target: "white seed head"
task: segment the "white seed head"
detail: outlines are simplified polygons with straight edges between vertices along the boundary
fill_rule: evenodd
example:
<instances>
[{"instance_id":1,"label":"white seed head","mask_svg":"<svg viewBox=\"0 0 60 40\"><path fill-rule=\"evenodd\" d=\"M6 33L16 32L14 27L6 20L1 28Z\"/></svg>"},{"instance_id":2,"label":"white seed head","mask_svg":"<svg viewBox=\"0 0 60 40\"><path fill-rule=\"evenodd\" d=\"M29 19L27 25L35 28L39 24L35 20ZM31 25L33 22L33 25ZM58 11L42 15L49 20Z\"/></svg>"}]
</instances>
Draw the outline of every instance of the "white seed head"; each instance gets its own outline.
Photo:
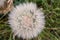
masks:
<instances>
[{"instance_id":1,"label":"white seed head","mask_svg":"<svg viewBox=\"0 0 60 40\"><path fill-rule=\"evenodd\" d=\"M3 6L5 1L7 0L0 0L0 6Z\"/></svg>"},{"instance_id":2,"label":"white seed head","mask_svg":"<svg viewBox=\"0 0 60 40\"><path fill-rule=\"evenodd\" d=\"M44 14L41 10L37 9L36 4L32 3L23 3L25 4L21 4L17 6L15 6L17 7L12 10L14 11L11 11L10 15L9 13L9 21L8 21L10 25L10 27L11 27L14 34L15 35L19 37L22 37L23 39L27 39L25 38L29 39L33 38L37 36L38 36L38 33L39 35L44 28L45 23L45 19L43 18L45 18Z\"/></svg>"}]
</instances>

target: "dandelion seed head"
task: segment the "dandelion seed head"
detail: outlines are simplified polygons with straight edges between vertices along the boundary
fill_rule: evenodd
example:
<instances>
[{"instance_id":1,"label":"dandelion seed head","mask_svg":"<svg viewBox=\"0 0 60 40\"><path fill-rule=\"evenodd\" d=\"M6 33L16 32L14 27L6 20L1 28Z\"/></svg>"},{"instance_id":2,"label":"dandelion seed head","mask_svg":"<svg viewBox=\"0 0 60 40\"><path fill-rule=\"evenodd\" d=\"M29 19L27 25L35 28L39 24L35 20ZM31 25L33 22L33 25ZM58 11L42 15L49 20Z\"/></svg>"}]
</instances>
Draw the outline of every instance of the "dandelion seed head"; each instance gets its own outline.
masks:
<instances>
[{"instance_id":1,"label":"dandelion seed head","mask_svg":"<svg viewBox=\"0 0 60 40\"><path fill-rule=\"evenodd\" d=\"M13 32L16 36L21 37L24 39L27 39L25 38L29 39L33 38L37 36L38 36L38 33L39 35L44 28L45 23L45 19L43 18L45 18L44 14L41 10L37 8L36 4L32 3L24 3L22 4L21 4L17 6L15 6L17 7L12 10L14 11L11 11L10 15L9 13L9 21L8 21L10 25L10 27L11 27Z\"/></svg>"}]
</instances>

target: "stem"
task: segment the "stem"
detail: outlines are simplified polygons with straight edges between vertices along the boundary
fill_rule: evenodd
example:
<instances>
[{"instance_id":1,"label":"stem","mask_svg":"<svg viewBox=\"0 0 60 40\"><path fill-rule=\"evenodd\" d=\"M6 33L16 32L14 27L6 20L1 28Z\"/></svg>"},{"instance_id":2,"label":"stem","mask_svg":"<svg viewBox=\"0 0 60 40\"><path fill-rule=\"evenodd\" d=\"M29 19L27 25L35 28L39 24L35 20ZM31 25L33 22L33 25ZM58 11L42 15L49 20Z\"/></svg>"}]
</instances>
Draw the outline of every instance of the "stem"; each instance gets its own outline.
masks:
<instances>
[{"instance_id":1,"label":"stem","mask_svg":"<svg viewBox=\"0 0 60 40\"><path fill-rule=\"evenodd\" d=\"M47 28L45 29L52 30L60 30L60 26L59 28Z\"/></svg>"}]
</instances>

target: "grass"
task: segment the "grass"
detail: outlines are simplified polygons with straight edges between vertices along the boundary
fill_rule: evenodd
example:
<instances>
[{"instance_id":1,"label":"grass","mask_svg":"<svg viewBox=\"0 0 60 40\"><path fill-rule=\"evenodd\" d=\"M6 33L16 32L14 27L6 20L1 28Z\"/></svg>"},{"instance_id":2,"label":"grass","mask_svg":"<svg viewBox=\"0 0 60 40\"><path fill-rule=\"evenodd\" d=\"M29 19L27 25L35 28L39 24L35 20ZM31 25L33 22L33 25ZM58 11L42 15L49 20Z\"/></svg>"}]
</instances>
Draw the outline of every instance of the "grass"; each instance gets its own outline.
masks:
<instances>
[{"instance_id":1,"label":"grass","mask_svg":"<svg viewBox=\"0 0 60 40\"><path fill-rule=\"evenodd\" d=\"M60 40L60 0L14 0L14 6L18 5L19 3L28 2L26 1L31 2L32 2L36 3L39 8L42 7L45 14L45 19L46 21L45 28L40 35L37 35L39 36L30 40ZM7 16L8 18L8 14L6 14L0 21L0 40L13 40L13 36L11 35L13 35L11 31L11 28L9 26L7 20L8 20ZM16 37L15 39L18 40L23 40L21 39ZM0 14L0 19L3 15L4 14Z\"/></svg>"}]
</instances>

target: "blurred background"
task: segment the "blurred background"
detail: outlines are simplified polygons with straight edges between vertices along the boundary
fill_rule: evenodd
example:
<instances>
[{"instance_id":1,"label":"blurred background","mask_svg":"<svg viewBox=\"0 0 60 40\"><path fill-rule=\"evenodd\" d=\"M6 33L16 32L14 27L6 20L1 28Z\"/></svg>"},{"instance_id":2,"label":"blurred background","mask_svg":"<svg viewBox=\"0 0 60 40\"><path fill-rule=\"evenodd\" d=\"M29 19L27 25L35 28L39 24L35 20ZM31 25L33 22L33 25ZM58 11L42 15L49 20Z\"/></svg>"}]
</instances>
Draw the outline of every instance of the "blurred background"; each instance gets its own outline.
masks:
<instances>
[{"instance_id":1,"label":"blurred background","mask_svg":"<svg viewBox=\"0 0 60 40\"><path fill-rule=\"evenodd\" d=\"M14 0L14 1L13 5L16 6L20 4L20 3L29 2L33 2L37 4L38 8L43 8L43 9L45 16L46 24L45 25L45 29L41 32L40 36L39 34L36 38L30 39L33 40L60 40L60 0ZM13 34L10 27L9 28L8 19L8 14L11 12L7 12L9 13L6 13L6 15L4 14L0 14L0 40L13 40ZM15 40L21 40L23 39L19 38L15 37Z\"/></svg>"}]
</instances>

